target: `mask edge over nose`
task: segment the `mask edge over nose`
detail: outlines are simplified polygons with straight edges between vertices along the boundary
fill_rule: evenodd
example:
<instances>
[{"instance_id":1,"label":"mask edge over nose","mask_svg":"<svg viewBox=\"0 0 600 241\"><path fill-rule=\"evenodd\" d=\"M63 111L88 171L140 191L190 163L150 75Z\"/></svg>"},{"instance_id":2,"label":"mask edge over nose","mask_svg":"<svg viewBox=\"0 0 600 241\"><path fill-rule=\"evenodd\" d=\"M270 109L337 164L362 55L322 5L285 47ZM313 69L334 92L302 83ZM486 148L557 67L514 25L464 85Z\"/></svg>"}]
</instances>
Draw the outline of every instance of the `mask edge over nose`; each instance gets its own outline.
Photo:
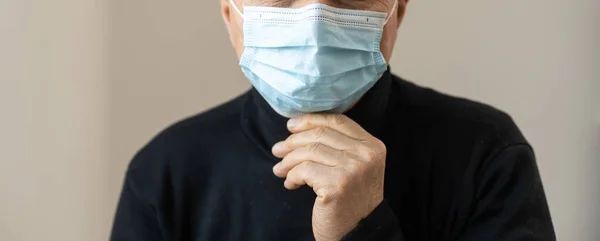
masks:
<instances>
[{"instance_id":1,"label":"mask edge over nose","mask_svg":"<svg viewBox=\"0 0 600 241\"><path fill-rule=\"evenodd\" d=\"M386 13L387 14L386 19L384 23L385 26L387 23L393 15L393 13L396 9L399 0L394 0L394 3L390 12ZM234 0L229 0L230 3L234 9L240 16L243 19L245 19L245 15L244 14L238 7Z\"/></svg>"}]
</instances>

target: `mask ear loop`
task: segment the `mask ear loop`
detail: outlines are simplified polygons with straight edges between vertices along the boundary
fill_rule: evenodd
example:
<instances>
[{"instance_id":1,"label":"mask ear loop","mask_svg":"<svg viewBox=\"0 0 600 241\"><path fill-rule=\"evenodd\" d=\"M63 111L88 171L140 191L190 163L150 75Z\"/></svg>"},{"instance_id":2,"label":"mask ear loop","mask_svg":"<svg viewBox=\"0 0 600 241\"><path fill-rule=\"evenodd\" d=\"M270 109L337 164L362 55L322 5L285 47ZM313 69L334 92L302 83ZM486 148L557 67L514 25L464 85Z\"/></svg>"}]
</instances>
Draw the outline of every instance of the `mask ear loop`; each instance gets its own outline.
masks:
<instances>
[{"instance_id":1,"label":"mask ear loop","mask_svg":"<svg viewBox=\"0 0 600 241\"><path fill-rule=\"evenodd\" d=\"M246 19L244 17L244 15L237 6L233 0L229 0L230 3L236 12L240 15L242 19Z\"/></svg>"},{"instance_id":2,"label":"mask ear loop","mask_svg":"<svg viewBox=\"0 0 600 241\"><path fill-rule=\"evenodd\" d=\"M393 15L394 11L395 11L398 4L398 0L395 0L391 12L387 13L389 14L386 19L384 23L384 27L386 25L389 20ZM229 0L231 1L233 0Z\"/></svg>"}]
</instances>

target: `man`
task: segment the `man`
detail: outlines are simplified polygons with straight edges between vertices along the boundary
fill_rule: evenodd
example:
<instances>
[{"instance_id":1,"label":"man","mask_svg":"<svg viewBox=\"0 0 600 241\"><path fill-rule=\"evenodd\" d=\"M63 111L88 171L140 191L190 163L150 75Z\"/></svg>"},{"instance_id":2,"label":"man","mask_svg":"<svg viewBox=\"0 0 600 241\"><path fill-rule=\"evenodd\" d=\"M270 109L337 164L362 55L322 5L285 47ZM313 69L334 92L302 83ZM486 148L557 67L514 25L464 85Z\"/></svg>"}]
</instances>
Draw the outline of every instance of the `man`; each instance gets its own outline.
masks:
<instances>
[{"instance_id":1,"label":"man","mask_svg":"<svg viewBox=\"0 0 600 241\"><path fill-rule=\"evenodd\" d=\"M277 240L376 240L399 241L443 240L478 241L483 240L530 241L555 240L547 203L532 150L509 116L489 106L449 96L415 85L390 74L387 67L408 0L348 0L344 1L260 0L233 1L221 0L222 14L244 73L254 86L252 90L225 104L176 124L161 133L137 154L129 166L115 219L111 241L226 240L264 241Z\"/></svg>"}]
</instances>

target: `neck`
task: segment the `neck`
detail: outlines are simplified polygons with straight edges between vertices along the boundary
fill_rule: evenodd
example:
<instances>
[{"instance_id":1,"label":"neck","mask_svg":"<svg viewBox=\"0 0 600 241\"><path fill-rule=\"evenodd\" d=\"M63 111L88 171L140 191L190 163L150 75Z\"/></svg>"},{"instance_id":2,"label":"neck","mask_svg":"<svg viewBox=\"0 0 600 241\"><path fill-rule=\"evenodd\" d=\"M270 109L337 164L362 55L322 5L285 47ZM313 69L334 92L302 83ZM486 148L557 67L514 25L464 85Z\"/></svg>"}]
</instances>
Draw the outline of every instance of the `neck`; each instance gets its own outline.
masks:
<instances>
[{"instance_id":1,"label":"neck","mask_svg":"<svg viewBox=\"0 0 600 241\"><path fill-rule=\"evenodd\" d=\"M287 118L278 114L255 89L252 88L249 101L245 104L242 119L248 130L254 132L250 135L256 143L260 143L262 149L271 157L270 148L277 142L284 140L291 134L286 127ZM344 114L356 122L368 132L376 136L377 132L382 125L390 99L391 89L391 75L388 69L373 87L347 110Z\"/></svg>"}]
</instances>

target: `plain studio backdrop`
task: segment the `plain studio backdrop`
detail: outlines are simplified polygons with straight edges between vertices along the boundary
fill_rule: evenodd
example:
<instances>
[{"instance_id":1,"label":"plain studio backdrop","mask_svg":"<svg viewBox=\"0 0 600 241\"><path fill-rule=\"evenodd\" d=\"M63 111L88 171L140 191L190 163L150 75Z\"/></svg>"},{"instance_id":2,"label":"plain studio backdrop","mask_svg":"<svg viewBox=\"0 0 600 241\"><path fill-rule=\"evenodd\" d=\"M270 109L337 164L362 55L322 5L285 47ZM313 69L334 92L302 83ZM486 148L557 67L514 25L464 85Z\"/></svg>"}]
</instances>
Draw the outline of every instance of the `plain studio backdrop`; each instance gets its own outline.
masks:
<instances>
[{"instance_id":1,"label":"plain studio backdrop","mask_svg":"<svg viewBox=\"0 0 600 241\"><path fill-rule=\"evenodd\" d=\"M107 240L125 169L132 155L157 132L178 119L197 113L242 93L250 86L241 73L220 16L218 0L194 0L165 1L153 0L0 0L0 240L15 241L51 240L70 241L94 241ZM410 2L391 65L394 72L418 84L433 87L441 91L489 103L511 114L535 149L559 240L591 241L600 239L600 105L600 1L593 0L423 1Z\"/></svg>"}]
</instances>

